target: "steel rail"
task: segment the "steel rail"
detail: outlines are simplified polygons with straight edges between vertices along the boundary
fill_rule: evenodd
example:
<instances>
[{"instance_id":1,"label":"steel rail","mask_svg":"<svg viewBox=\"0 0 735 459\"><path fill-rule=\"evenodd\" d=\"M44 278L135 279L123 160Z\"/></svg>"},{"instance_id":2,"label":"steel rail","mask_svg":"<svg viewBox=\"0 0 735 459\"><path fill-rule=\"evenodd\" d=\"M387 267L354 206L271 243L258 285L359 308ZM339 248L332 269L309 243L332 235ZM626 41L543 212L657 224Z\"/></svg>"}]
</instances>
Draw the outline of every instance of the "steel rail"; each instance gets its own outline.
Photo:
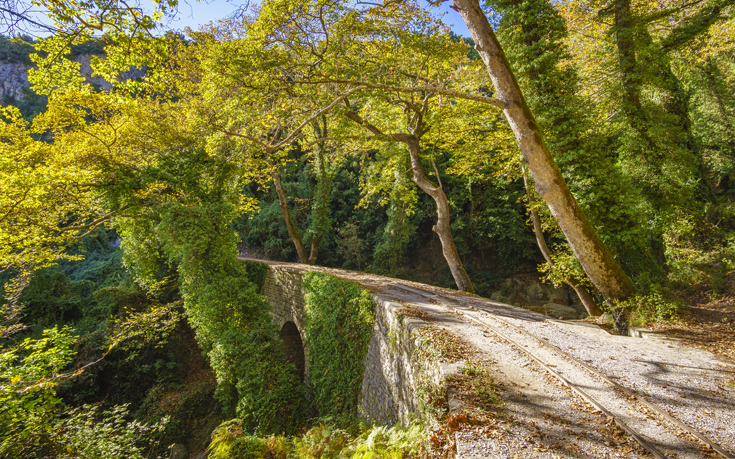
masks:
<instances>
[{"instance_id":1,"label":"steel rail","mask_svg":"<svg viewBox=\"0 0 735 459\"><path fill-rule=\"evenodd\" d=\"M685 432L693 436L724 458L735 459L733 455L702 433L673 416L669 412L646 399L644 396L616 382L596 368L581 360L558 347L537 337L520 327L502 318L495 315L486 306L465 305L475 311L491 314L491 319L501 323L534 340L541 346L550 349L555 353L581 367L596 377L635 400L659 416ZM453 298L445 294L434 292L430 293L400 284L387 284L392 288L402 289L438 302L442 300L443 305L483 326L527 355L560 381L600 411L613 418L616 423L637 441L656 458L663 459L668 457L618 417L605 408L583 389L577 386L547 364L530 350L524 346L486 322L468 314L464 310L453 307L446 302L457 303L458 299ZM472 296L465 299L476 300Z\"/></svg>"},{"instance_id":2,"label":"steel rail","mask_svg":"<svg viewBox=\"0 0 735 459\"><path fill-rule=\"evenodd\" d=\"M327 272L351 280L361 279L361 282L368 284L381 284L386 288L404 290L443 304L443 305L477 323L520 350L566 386L572 390L597 409L613 419L617 424L655 457L659 459L664 459L668 457L617 416L605 408L589 394L548 365L543 360L528 349L491 325L466 313L466 311L453 307L445 302L456 303L460 301L442 292L427 292L425 287L438 288L430 286L421 286L421 289L405 285L408 281L397 283L395 279L335 269L286 263L276 263L302 270L313 270ZM543 347L550 349L555 353L585 369L589 373L630 397L634 398L637 402L680 429L696 438L723 457L729 459L735 459L734 455L702 433L673 416L669 412L646 399L643 395L617 383L599 370L558 347L535 336L526 330L494 314L492 310L486 306L477 306L467 303L466 307L475 311L489 314L491 319L513 329L520 334L530 337ZM465 300L482 301L483 299L466 295ZM515 308L512 306L499 303L494 307L505 308Z\"/></svg>"}]
</instances>

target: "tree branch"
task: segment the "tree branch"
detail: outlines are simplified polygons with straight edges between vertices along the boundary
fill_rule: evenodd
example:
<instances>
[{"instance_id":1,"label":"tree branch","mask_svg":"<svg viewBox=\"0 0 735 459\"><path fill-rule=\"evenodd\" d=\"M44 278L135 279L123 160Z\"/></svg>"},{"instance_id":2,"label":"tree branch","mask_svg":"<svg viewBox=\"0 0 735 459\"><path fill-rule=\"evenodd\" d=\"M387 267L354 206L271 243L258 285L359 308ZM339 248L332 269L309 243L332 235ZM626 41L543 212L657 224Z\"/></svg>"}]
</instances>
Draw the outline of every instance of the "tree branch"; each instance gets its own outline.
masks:
<instances>
[{"instance_id":1,"label":"tree branch","mask_svg":"<svg viewBox=\"0 0 735 459\"><path fill-rule=\"evenodd\" d=\"M96 229L98 226L107 221L119 211L112 211L108 213L88 224L82 225L77 225L60 228L61 231L71 231L87 229L92 230Z\"/></svg>"},{"instance_id":2,"label":"tree branch","mask_svg":"<svg viewBox=\"0 0 735 459\"><path fill-rule=\"evenodd\" d=\"M366 82L357 80L345 80L325 79L323 80L301 80L283 81L284 83L293 84L321 84L328 83L349 85L364 89L371 89L407 93L413 93L428 92L488 104L496 107L502 110L506 109L506 103L498 99L454 90L435 86L418 86L412 87L396 86Z\"/></svg>"},{"instance_id":3,"label":"tree branch","mask_svg":"<svg viewBox=\"0 0 735 459\"><path fill-rule=\"evenodd\" d=\"M432 165L436 175L438 183L438 187L439 189L443 189L443 187L439 173L433 157L432 156L431 161Z\"/></svg>"},{"instance_id":4,"label":"tree branch","mask_svg":"<svg viewBox=\"0 0 735 459\"><path fill-rule=\"evenodd\" d=\"M352 94L363 88L357 87L349 90L335 98L330 104L310 115L287 135L279 141L270 144L262 141L252 136L247 135L227 130L216 125L210 116L209 123L216 129L225 134L243 138L257 144L267 151L275 151L291 143L301 131L315 120L324 115L334 108L339 103L346 100Z\"/></svg>"},{"instance_id":5,"label":"tree branch","mask_svg":"<svg viewBox=\"0 0 735 459\"><path fill-rule=\"evenodd\" d=\"M407 134L398 133L392 134L385 134L377 127L371 123L365 120L354 110L351 110L345 113L345 116L357 124L362 126L379 138L388 139L404 143L408 143L409 139L411 136Z\"/></svg>"}]
</instances>

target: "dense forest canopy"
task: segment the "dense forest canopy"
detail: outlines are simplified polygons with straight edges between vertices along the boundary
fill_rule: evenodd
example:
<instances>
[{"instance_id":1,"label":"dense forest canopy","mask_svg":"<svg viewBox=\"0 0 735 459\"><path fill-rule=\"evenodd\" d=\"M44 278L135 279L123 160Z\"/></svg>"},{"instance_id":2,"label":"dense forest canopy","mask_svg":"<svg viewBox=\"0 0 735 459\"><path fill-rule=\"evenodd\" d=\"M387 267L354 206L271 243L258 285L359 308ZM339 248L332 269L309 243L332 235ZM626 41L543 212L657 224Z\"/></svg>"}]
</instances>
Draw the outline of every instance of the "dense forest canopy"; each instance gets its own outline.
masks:
<instances>
[{"instance_id":1,"label":"dense forest canopy","mask_svg":"<svg viewBox=\"0 0 735 459\"><path fill-rule=\"evenodd\" d=\"M295 431L307 417L299 382L289 370L257 285L257 270L235 260L238 249L270 258L362 270L421 280L489 296L507 277L532 273L573 289L590 315L610 312L619 331L634 321L670 320L682 298L696 289L714 295L728 293L735 264L735 34L732 1L549 0L452 0L473 36L457 37L420 2L353 3L336 0L267 0L195 31L159 33L158 24L177 9L176 1L158 2L151 14L134 5L52 0L43 3L51 19L44 23L21 2L0 1L6 34L45 30L44 38L0 38L0 65L24 65L31 85L21 100L5 98L0 114L0 271L2 278L0 390L2 440L0 454L73 455L74 446L59 439L58 432L97 416L93 411L56 412L101 399L94 393L71 402L62 385L102 365L120 371L139 354L163 367L175 361L155 348L189 325L216 376L216 393L224 418L241 417L248 432ZM100 437L100 443L118 441L130 458L144 450L135 441L167 429L164 422L134 425L129 436ZM107 91L89 82L80 72L79 55L88 55L93 72L113 86ZM125 411L118 407L98 421L118 433ZM131 69L145 70L143 76L131 77Z\"/></svg>"}]
</instances>

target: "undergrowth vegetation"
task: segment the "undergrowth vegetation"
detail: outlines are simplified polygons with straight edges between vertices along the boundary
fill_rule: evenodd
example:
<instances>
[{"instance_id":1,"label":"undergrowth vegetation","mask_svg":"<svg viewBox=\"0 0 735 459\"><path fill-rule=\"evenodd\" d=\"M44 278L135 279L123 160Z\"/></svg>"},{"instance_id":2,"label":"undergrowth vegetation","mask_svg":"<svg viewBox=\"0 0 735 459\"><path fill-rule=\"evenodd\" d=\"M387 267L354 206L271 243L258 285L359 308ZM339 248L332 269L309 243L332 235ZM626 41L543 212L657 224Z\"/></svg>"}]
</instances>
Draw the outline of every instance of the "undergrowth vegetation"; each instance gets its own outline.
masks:
<instances>
[{"instance_id":1,"label":"undergrowth vegetation","mask_svg":"<svg viewBox=\"0 0 735 459\"><path fill-rule=\"evenodd\" d=\"M631 323L638 326L642 326L652 322L666 323L674 321L679 317L679 313L683 306L681 302L673 300L667 299L657 292L653 292L646 295L636 295L624 302L620 302L615 305L619 308L624 308L632 312Z\"/></svg>"},{"instance_id":2,"label":"undergrowth vegetation","mask_svg":"<svg viewBox=\"0 0 735 459\"><path fill-rule=\"evenodd\" d=\"M210 459L285 459L289 458L308 459L361 459L382 458L395 459L428 457L429 438L427 426L420 422L412 423L408 428L401 425L386 427L357 423L345 428L340 428L329 422L319 423L311 428L302 435L294 437L277 436L259 437L246 434L237 420L222 425L214 432L210 452Z\"/></svg>"}]
</instances>

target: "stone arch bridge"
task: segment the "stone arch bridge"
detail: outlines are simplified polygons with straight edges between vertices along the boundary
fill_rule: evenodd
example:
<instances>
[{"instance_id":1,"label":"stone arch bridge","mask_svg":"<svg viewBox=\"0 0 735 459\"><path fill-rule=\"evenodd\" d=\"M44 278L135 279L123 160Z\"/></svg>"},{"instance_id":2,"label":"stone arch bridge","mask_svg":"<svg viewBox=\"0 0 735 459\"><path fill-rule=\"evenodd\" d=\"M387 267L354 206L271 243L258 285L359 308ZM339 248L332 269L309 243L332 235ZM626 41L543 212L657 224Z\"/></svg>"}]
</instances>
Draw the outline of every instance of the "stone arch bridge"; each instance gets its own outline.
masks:
<instances>
[{"instance_id":1,"label":"stone arch bridge","mask_svg":"<svg viewBox=\"0 0 735 459\"><path fill-rule=\"evenodd\" d=\"M359 416L384 425L406 421L440 399L441 410L472 416L489 408L476 400L490 389L467 383L469 375L477 374L480 368L491 377L498 410L504 412L501 418L474 417L486 423L459 425L454 436L458 457L549 457L548 450L560 457L735 457L735 365L708 352L644 330L636 331L640 339L611 335L590 322L556 320L542 314L463 293L385 277L305 265L269 262L261 292L272 306L273 321L278 325L289 356L308 387L309 383L309 338L305 333L305 306L303 274L310 270L321 271L354 282L371 292L375 302L375 319L364 371L358 409ZM617 442L610 438L611 418L628 440Z\"/></svg>"}]
</instances>

